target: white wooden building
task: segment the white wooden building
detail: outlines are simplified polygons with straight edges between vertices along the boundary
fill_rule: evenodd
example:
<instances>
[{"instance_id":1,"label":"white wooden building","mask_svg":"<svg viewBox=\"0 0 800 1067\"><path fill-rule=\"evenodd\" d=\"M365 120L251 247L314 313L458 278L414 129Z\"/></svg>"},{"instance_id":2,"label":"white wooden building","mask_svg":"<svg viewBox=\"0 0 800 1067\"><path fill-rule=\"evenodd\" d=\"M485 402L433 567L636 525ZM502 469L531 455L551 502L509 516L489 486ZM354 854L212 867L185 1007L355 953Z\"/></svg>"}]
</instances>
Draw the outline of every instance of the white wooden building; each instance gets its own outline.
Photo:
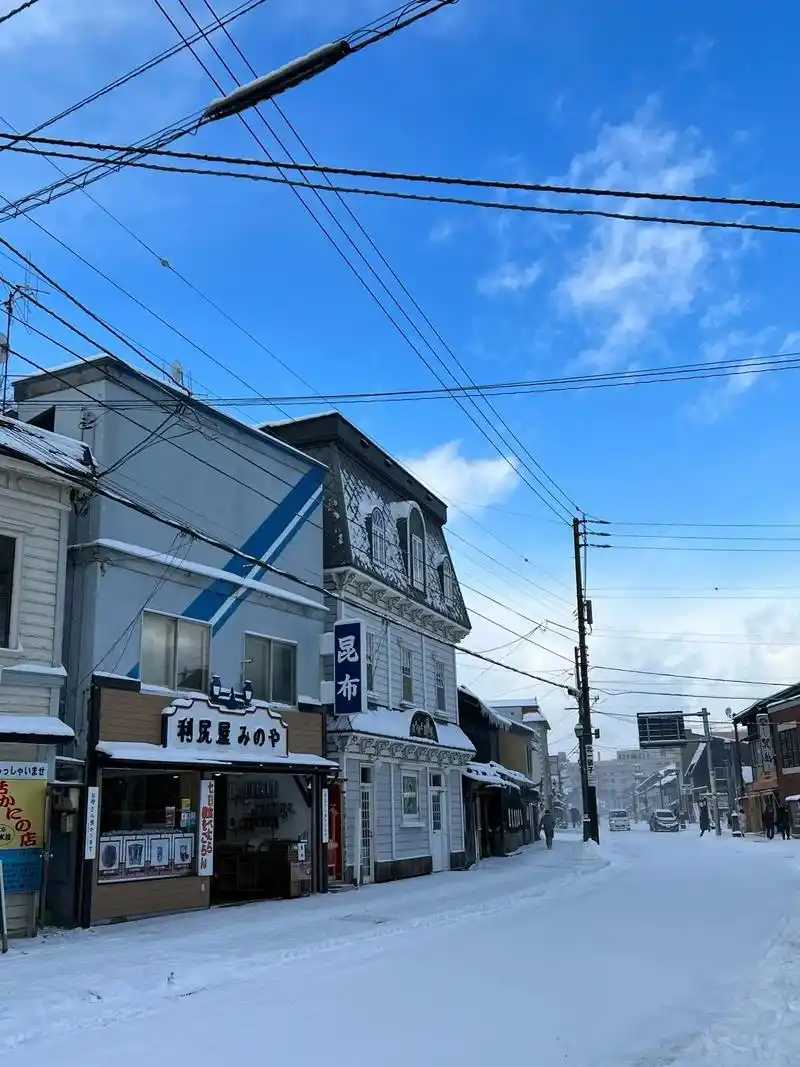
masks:
<instances>
[{"instance_id":1,"label":"white wooden building","mask_svg":"<svg viewBox=\"0 0 800 1067\"><path fill-rule=\"evenodd\" d=\"M28 934L36 931L42 882L45 873L52 784L56 778L56 746L71 742L73 731L59 719L60 697L66 678L62 655L68 525L73 503L89 491L83 486L94 476L94 460L84 444L0 415L0 859L6 891L7 918L10 934Z\"/></svg>"}]
</instances>

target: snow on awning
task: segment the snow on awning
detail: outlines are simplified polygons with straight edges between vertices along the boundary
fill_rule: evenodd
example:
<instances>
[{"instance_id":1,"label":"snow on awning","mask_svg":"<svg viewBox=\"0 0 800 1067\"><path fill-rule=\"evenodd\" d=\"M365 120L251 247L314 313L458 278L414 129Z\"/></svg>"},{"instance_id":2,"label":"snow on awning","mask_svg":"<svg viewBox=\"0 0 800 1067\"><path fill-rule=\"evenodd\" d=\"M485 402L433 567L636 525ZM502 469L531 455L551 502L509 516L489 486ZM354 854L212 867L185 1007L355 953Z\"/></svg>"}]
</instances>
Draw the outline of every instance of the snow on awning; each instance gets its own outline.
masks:
<instances>
[{"instance_id":1,"label":"snow on awning","mask_svg":"<svg viewBox=\"0 0 800 1067\"><path fill-rule=\"evenodd\" d=\"M336 763L316 754L289 752L286 757L265 758L262 754L248 753L238 753L235 761L206 757L193 751L166 747L144 742L101 741L97 745L97 752L115 762L162 763L231 768L243 764L257 765L277 770L304 767L310 769L333 769L339 767Z\"/></svg>"},{"instance_id":2,"label":"snow on awning","mask_svg":"<svg viewBox=\"0 0 800 1067\"><path fill-rule=\"evenodd\" d=\"M530 742L535 748L535 741L538 736L537 731L532 727L510 716L503 714L494 708L489 706L485 702L466 686L461 685L458 689L476 702L482 715L500 729L508 731L516 730L530 735Z\"/></svg>"},{"instance_id":3,"label":"snow on awning","mask_svg":"<svg viewBox=\"0 0 800 1067\"><path fill-rule=\"evenodd\" d=\"M791 795L786 797L785 800L788 802L792 801L796 802L800 802L800 794Z\"/></svg>"},{"instance_id":4,"label":"snow on awning","mask_svg":"<svg viewBox=\"0 0 800 1067\"><path fill-rule=\"evenodd\" d=\"M396 739L441 748L445 748L474 753L474 746L462 729L454 724L437 722L422 709L412 710L398 710L387 708L379 708L336 717L329 723L328 732L333 733L349 732ZM412 725L421 715L432 721L435 731L435 739L412 732Z\"/></svg>"},{"instance_id":5,"label":"snow on awning","mask_svg":"<svg viewBox=\"0 0 800 1067\"><path fill-rule=\"evenodd\" d=\"M11 714L0 713L0 739L7 741L38 743L56 743L74 739L75 735L71 727L59 719L49 715Z\"/></svg>"},{"instance_id":6,"label":"snow on awning","mask_svg":"<svg viewBox=\"0 0 800 1067\"><path fill-rule=\"evenodd\" d=\"M488 787L505 788L512 788L518 790L519 787L503 778L490 764L470 762L466 767L462 768L462 774L466 777L483 785Z\"/></svg>"}]
</instances>

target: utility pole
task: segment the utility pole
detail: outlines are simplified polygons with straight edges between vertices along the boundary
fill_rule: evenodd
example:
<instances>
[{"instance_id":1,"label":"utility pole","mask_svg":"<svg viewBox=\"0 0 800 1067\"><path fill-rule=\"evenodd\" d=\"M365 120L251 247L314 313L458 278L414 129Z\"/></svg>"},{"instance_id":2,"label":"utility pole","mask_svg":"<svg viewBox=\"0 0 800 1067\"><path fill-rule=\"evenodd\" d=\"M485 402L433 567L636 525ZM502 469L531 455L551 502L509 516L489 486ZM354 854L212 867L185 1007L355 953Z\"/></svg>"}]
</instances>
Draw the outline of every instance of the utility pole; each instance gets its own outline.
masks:
<instances>
[{"instance_id":1,"label":"utility pole","mask_svg":"<svg viewBox=\"0 0 800 1067\"><path fill-rule=\"evenodd\" d=\"M717 836L721 836L721 831L717 793L712 750L712 740L709 723L709 716L707 708L701 708L701 715L703 719L707 751L707 761L711 792L715 821L715 831Z\"/></svg>"},{"instance_id":2,"label":"utility pole","mask_svg":"<svg viewBox=\"0 0 800 1067\"><path fill-rule=\"evenodd\" d=\"M5 335L0 337L0 360L2 360L2 403L0 407L0 414L5 415L7 408L9 368L11 355L10 335L15 301L20 297L24 298L34 290L30 285L19 283L10 286L8 295L3 304L6 314Z\"/></svg>"},{"instance_id":3,"label":"utility pole","mask_svg":"<svg viewBox=\"0 0 800 1067\"><path fill-rule=\"evenodd\" d=\"M584 794L584 841L591 839L599 843L599 829L596 790L593 769L593 730L592 732L586 637L587 604L584 595L581 561L581 536L585 523L577 517L573 519L573 532L578 630L579 643L576 652L576 678L578 695L579 723L582 729L579 738L582 782Z\"/></svg>"}]
</instances>

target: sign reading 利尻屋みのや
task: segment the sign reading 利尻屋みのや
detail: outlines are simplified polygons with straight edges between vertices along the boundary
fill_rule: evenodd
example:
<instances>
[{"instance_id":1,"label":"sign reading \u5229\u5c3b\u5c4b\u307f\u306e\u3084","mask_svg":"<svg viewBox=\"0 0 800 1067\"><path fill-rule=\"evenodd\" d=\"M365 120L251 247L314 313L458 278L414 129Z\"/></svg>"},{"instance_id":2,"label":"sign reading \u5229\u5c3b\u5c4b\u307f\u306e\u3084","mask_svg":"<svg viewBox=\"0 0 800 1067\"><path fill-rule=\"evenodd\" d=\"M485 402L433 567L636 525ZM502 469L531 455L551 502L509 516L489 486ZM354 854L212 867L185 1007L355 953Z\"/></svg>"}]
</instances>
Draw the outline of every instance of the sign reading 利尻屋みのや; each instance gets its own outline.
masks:
<instances>
[{"instance_id":1,"label":"sign reading \u5229\u5c3b\u5c4b\u307f\u306e\u3084","mask_svg":"<svg viewBox=\"0 0 800 1067\"><path fill-rule=\"evenodd\" d=\"M162 713L162 738L164 746L172 750L179 749L194 756L234 762L241 761L258 761L261 757L265 762L288 756L288 728L278 712L263 704L255 704L241 710L221 707L205 699L179 698Z\"/></svg>"}]
</instances>

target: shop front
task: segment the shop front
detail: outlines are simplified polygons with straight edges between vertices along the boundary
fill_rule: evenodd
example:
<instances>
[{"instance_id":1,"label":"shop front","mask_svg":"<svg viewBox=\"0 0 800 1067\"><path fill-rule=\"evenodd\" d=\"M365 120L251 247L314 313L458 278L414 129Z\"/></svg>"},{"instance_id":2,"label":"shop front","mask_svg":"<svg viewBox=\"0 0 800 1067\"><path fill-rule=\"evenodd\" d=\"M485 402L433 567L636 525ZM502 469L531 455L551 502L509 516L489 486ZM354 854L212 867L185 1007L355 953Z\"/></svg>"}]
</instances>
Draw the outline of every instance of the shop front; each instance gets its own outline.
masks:
<instances>
[{"instance_id":1,"label":"shop front","mask_svg":"<svg viewBox=\"0 0 800 1067\"><path fill-rule=\"evenodd\" d=\"M322 756L322 715L317 711L277 710L266 703L224 691L175 697L165 706L165 698L141 692L137 683L120 681L97 686L94 700L98 735L91 764L86 806L81 918L84 925L229 903L306 895L327 888L327 849L324 808L336 766Z\"/></svg>"}]
</instances>

